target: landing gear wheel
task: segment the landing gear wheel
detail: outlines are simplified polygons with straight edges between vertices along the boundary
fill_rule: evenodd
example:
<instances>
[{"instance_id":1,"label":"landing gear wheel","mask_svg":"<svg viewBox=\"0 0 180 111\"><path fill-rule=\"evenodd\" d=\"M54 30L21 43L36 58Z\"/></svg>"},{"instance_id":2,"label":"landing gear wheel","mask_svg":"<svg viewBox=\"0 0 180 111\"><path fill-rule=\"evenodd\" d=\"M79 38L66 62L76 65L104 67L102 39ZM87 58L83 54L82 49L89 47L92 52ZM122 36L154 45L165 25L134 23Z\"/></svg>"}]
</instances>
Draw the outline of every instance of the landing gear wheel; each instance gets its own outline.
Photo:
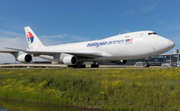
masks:
<instances>
[{"instance_id":1,"label":"landing gear wheel","mask_svg":"<svg viewBox=\"0 0 180 111\"><path fill-rule=\"evenodd\" d=\"M81 64L79 68L86 68L86 65L85 64Z\"/></svg>"},{"instance_id":2,"label":"landing gear wheel","mask_svg":"<svg viewBox=\"0 0 180 111\"><path fill-rule=\"evenodd\" d=\"M81 64L75 65L73 65L73 68L86 68L86 65L82 63Z\"/></svg>"},{"instance_id":3,"label":"landing gear wheel","mask_svg":"<svg viewBox=\"0 0 180 111\"><path fill-rule=\"evenodd\" d=\"M96 62L92 64L91 67L92 68L99 68L99 66Z\"/></svg>"},{"instance_id":4,"label":"landing gear wheel","mask_svg":"<svg viewBox=\"0 0 180 111\"><path fill-rule=\"evenodd\" d=\"M78 68L78 66L77 65L73 65L73 68Z\"/></svg>"}]
</instances>

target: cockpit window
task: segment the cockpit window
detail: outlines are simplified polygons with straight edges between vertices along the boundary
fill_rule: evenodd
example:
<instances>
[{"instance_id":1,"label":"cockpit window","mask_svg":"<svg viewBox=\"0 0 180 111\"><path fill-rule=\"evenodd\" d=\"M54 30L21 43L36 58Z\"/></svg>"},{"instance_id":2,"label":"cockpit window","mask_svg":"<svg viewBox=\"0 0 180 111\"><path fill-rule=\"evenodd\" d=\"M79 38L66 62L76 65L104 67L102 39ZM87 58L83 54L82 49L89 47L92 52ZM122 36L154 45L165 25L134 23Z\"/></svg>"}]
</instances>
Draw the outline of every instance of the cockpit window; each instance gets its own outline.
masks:
<instances>
[{"instance_id":1,"label":"cockpit window","mask_svg":"<svg viewBox=\"0 0 180 111\"><path fill-rule=\"evenodd\" d=\"M155 32L151 32L153 33L148 33L148 35L157 35L157 33Z\"/></svg>"}]
</instances>

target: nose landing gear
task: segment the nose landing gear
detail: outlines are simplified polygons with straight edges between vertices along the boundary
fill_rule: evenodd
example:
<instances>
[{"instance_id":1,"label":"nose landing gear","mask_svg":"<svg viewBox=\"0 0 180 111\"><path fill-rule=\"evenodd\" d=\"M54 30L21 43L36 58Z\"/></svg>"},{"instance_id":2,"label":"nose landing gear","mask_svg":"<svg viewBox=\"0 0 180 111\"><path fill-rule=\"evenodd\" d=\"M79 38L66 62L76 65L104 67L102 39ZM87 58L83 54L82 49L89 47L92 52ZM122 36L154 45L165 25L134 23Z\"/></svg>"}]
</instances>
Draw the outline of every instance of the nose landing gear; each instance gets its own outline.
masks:
<instances>
[{"instance_id":1,"label":"nose landing gear","mask_svg":"<svg viewBox=\"0 0 180 111\"><path fill-rule=\"evenodd\" d=\"M150 67L150 63L149 65L148 60L145 60L145 63L143 65L145 68Z\"/></svg>"},{"instance_id":2,"label":"nose landing gear","mask_svg":"<svg viewBox=\"0 0 180 111\"><path fill-rule=\"evenodd\" d=\"M145 63L142 65L146 68L151 66L150 65L148 61L148 60L152 59L149 57L147 58L145 58Z\"/></svg>"}]
</instances>

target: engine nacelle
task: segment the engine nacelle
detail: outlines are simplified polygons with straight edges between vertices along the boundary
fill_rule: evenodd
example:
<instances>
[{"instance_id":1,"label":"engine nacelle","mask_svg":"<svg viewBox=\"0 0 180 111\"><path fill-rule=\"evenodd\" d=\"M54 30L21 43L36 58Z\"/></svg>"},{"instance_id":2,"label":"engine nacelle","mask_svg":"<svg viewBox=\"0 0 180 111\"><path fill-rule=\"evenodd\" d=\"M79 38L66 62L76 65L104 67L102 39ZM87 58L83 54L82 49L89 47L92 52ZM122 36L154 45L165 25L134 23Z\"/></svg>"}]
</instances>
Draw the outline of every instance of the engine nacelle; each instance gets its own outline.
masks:
<instances>
[{"instance_id":1,"label":"engine nacelle","mask_svg":"<svg viewBox=\"0 0 180 111\"><path fill-rule=\"evenodd\" d=\"M63 63L67 65L76 65L78 61L77 57L72 55L67 55L69 56L65 56L63 59Z\"/></svg>"},{"instance_id":2,"label":"engine nacelle","mask_svg":"<svg viewBox=\"0 0 180 111\"><path fill-rule=\"evenodd\" d=\"M22 54L19 56L18 56L16 60L22 63L28 63L32 61L32 56L30 54L24 53Z\"/></svg>"}]
</instances>

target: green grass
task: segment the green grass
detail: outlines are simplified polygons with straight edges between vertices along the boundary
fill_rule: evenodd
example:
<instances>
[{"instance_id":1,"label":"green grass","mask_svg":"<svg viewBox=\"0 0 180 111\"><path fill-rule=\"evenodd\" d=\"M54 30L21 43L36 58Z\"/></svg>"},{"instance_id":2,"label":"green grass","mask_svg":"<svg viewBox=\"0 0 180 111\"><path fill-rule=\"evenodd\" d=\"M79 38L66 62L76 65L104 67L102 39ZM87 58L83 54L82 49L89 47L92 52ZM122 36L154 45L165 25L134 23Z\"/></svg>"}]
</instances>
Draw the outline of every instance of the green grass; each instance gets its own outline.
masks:
<instances>
[{"instance_id":1,"label":"green grass","mask_svg":"<svg viewBox=\"0 0 180 111\"><path fill-rule=\"evenodd\" d=\"M110 110L149 110L153 111L160 110L180 110L180 68L164 69L116 69L88 70L80 69L62 68L60 69L0 69L0 97L4 97L35 102L40 102L70 105L85 107L90 107L99 109Z\"/></svg>"}]
</instances>

